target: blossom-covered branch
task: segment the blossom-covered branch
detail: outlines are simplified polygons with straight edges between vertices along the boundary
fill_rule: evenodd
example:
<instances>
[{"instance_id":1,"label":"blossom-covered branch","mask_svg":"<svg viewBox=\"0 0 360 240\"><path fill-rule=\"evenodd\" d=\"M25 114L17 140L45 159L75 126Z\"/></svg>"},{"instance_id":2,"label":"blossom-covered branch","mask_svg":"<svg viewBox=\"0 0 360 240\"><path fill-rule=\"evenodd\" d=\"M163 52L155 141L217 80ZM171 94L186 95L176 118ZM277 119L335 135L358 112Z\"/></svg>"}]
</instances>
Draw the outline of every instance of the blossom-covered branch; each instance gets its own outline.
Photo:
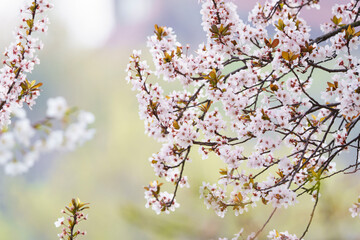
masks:
<instances>
[{"instance_id":1,"label":"blossom-covered branch","mask_svg":"<svg viewBox=\"0 0 360 240\"><path fill-rule=\"evenodd\" d=\"M21 22L15 32L15 39L5 51L4 55L3 66L0 71L0 163L4 168L6 174L15 175L26 172L42 154L58 151L66 151L73 150L92 138L95 132L95 129L89 129L88 125L94 123L94 118L93 114L74 108L69 108L66 101L63 97L52 98L47 101L48 108L45 116L40 121L33 123L27 118L26 113L23 107L23 103L27 103L30 108L35 104L35 99L39 96L42 83L38 83L34 80L31 81L27 79L27 74L31 72L36 64L40 63L36 54L38 50L42 49L43 45L41 41L33 36L36 32L44 33L47 31L49 20L42 14L54 6L46 0L33 0L31 1L26 1L20 11L21 15Z\"/></svg>"},{"instance_id":2,"label":"blossom-covered branch","mask_svg":"<svg viewBox=\"0 0 360 240\"><path fill-rule=\"evenodd\" d=\"M10 115L13 109L22 107L24 103L28 104L31 108L35 103L35 99L39 96L40 92L39 88L42 84L27 79L27 73L31 73L35 65L40 63L40 62L35 52L43 48L42 42L37 38L33 37L35 32L39 32L43 33L47 31L49 21L46 15L38 19L38 15L43 13L52 8L52 4L45 0L34 0L26 3L21 9L21 22L15 31L15 40L6 49L4 53L3 67L0 70L0 127L7 126L10 122Z\"/></svg>"},{"instance_id":3,"label":"blossom-covered branch","mask_svg":"<svg viewBox=\"0 0 360 240\"><path fill-rule=\"evenodd\" d=\"M342 5L337 4L332 8L331 22L321 25L322 35L315 37L310 35L311 28L300 14L304 8L321 8L318 0L294 0L266 1L264 5L257 4L249 14L249 24L242 21L236 12L236 7L233 3L222 0L202 0L202 25L207 37L207 42L200 45L193 55L189 53L189 47L185 47L176 40L176 36L171 28L155 25L155 33L147 39L156 70L151 70L146 61L140 60L141 52L134 50L127 68L127 79L138 93L140 116L145 122L146 133L163 143L162 148L149 159L157 176L175 184L174 193L161 192L162 183L155 181L146 189L147 206L151 206L158 213L173 210L179 206L175 198L179 187L188 186L185 165L190 168L188 153L197 149L205 160L209 154L217 155L224 163L225 167L221 170L218 184L204 183L200 190L206 205L222 217L230 208L238 215L259 204L272 205L273 209L284 208L296 204L299 197L305 194L311 195L315 202L307 225L300 239L308 232L318 201L323 180L339 173L358 170L358 152L360 148L360 136L357 131L360 119L360 61L355 53L360 44L358 27L359 1L352 0ZM164 78L165 82L178 81L182 84L182 89L165 93L159 83L152 83L151 74ZM348 161L343 169L336 170L336 159L343 151L353 151L357 153L353 162ZM274 230L268 236L273 239L299 239L294 235ZM314 94L313 87L317 84L322 87L321 94ZM253 240L260 232L248 236Z\"/></svg>"},{"instance_id":4,"label":"blossom-covered branch","mask_svg":"<svg viewBox=\"0 0 360 240\"><path fill-rule=\"evenodd\" d=\"M88 214L84 215L83 211L90 208L88 207L89 203L82 203L79 198L78 200L72 199L71 203L67 207L66 205L65 210L61 210L61 214L62 213L67 215L66 220L64 217L58 218L58 220L54 223L56 228L61 227L62 227L62 231L58 236L60 240L74 240L78 238L78 236L85 235L86 235L86 231L76 230L75 228L79 223L88 219Z\"/></svg>"},{"instance_id":5,"label":"blossom-covered branch","mask_svg":"<svg viewBox=\"0 0 360 240\"><path fill-rule=\"evenodd\" d=\"M3 165L6 174L11 175L17 175L26 172L39 159L42 154L57 152L71 151L81 145L85 142L93 138L96 129L90 129L89 125L93 123L95 119L92 113L68 107L66 100L62 97L58 97L48 99L46 116L40 121L33 123L27 118L25 109L18 108L12 109L13 119L12 124L0 131L0 165Z\"/></svg>"}]
</instances>

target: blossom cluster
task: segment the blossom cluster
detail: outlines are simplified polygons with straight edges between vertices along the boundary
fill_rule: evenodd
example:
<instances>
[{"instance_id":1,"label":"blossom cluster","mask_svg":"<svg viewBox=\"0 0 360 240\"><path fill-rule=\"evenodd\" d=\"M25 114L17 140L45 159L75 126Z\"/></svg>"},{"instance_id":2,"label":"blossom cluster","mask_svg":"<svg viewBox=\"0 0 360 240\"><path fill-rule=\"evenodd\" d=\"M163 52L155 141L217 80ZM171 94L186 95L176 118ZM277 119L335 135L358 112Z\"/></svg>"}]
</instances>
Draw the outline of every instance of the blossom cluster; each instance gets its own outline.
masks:
<instances>
[{"instance_id":1,"label":"blossom cluster","mask_svg":"<svg viewBox=\"0 0 360 240\"><path fill-rule=\"evenodd\" d=\"M295 236L297 235L295 235L289 234L288 231L282 232L278 232L278 231L274 229L275 230L270 231L266 238L269 240L301 240ZM242 238L240 239L245 239L242 233L244 229L242 228L240 232L236 234L235 235L231 240L239 240L240 236ZM256 232L255 234L254 232L249 235L248 235L246 239L249 240L251 240L255 238L256 236ZM228 240L228 238L219 238L219 240Z\"/></svg>"},{"instance_id":2,"label":"blossom cluster","mask_svg":"<svg viewBox=\"0 0 360 240\"><path fill-rule=\"evenodd\" d=\"M270 231L266 238L269 240L301 240L295 236L297 235L295 235L289 234L287 231L283 232L278 232L278 231L274 229L275 230ZM233 240L238 240L241 236L241 239L244 239L243 232L244 229L243 228L232 238L230 239ZM250 233L252 234L248 235L246 239L249 240L254 239L256 233ZM228 240L228 238L219 238L219 240Z\"/></svg>"},{"instance_id":3,"label":"blossom cluster","mask_svg":"<svg viewBox=\"0 0 360 240\"><path fill-rule=\"evenodd\" d=\"M95 133L95 129L88 128L95 120L92 113L68 107L66 100L62 97L48 98L47 105L46 117L40 121L32 122L27 118L26 111L21 108L16 108L12 110L13 118L12 123L0 131L0 163L4 168L5 173L9 175L17 175L26 172L42 155L47 153L71 151L85 142L91 139Z\"/></svg>"},{"instance_id":4,"label":"blossom cluster","mask_svg":"<svg viewBox=\"0 0 360 240\"><path fill-rule=\"evenodd\" d=\"M351 208L349 208L350 213L351 211L351 215L354 219L356 216L360 216L360 195L356 203L353 204Z\"/></svg>"},{"instance_id":5,"label":"blossom cluster","mask_svg":"<svg viewBox=\"0 0 360 240\"><path fill-rule=\"evenodd\" d=\"M148 209L151 205L151 207L158 215L159 213L164 212L168 214L171 212L169 211L174 211L176 210L174 209L179 207L179 205L175 200L171 200L174 198L174 194L171 194L167 192L160 192L160 188L162 184L160 184L156 181L155 181L151 183L150 183L148 187L145 187L146 191L145 193L145 197L147 200L146 206Z\"/></svg>"},{"instance_id":6,"label":"blossom cluster","mask_svg":"<svg viewBox=\"0 0 360 240\"><path fill-rule=\"evenodd\" d=\"M284 240L282 239L291 240L298 240L300 239L296 237L296 235L289 234L287 231L283 232L280 232L280 234L277 230L273 230L271 231L270 231L267 237L269 238L267 239L276 240Z\"/></svg>"},{"instance_id":7,"label":"blossom cluster","mask_svg":"<svg viewBox=\"0 0 360 240\"><path fill-rule=\"evenodd\" d=\"M66 220L65 217L58 218L58 220L54 222L56 228L61 227L62 227L62 232L58 234L59 239L62 240L74 240L78 238L78 236L85 235L86 235L86 231L76 230L75 228L79 223L88 219L88 214L84 215L83 211L90 208L88 207L89 203L83 203L78 199L72 199L71 203L67 207L66 205L65 210L61 210L61 214L62 213L67 215Z\"/></svg>"},{"instance_id":8,"label":"blossom cluster","mask_svg":"<svg viewBox=\"0 0 360 240\"><path fill-rule=\"evenodd\" d=\"M34 66L40 63L40 61L37 55L37 51L43 48L42 42L34 36L37 32L42 33L47 32L49 21L43 14L54 6L47 0L35 0L26 2L20 11L21 17L21 21L14 33L15 40L7 47L4 53L3 66L0 70L0 127L7 126L10 122L10 116L14 109L22 108L24 103L25 103L31 107L35 104L35 99L39 96L40 92L39 88L42 84L27 79L27 74L32 72ZM41 17L37 16L42 13Z\"/></svg>"},{"instance_id":9,"label":"blossom cluster","mask_svg":"<svg viewBox=\"0 0 360 240\"><path fill-rule=\"evenodd\" d=\"M223 163L218 184L203 183L200 194L208 208L212 208L221 218L231 208L237 216L260 204L271 205L275 210L297 204L299 196L307 194L314 200L314 207L309 221L310 225L320 194L320 188L323 180L339 173L358 170L358 156L344 168L336 170L337 156L345 151L358 151L360 147L360 137L355 131L360 119L360 60L355 53L360 43L360 32L355 30L359 25L359 1L352 0L342 5L336 4L329 15L331 22L322 24L322 35L315 37L310 35L311 27L301 15L303 8L321 8L318 0L269 0L262 5L257 4L249 14L248 24L241 20L236 12L236 5L229 1L221 0L202 0L202 23L207 39L193 54L178 41L172 28L155 25L154 33L147 42L155 68L151 70L147 62L141 59L141 51L134 51L127 67L127 80L137 92L140 118L144 120L146 133L163 144L159 152L153 155L149 160L157 176L175 184L174 193L161 192L161 183L153 184L146 188L147 206L152 206L156 212L165 211L176 203L175 198L179 187L189 186L188 179L185 175L185 165L189 166L189 153L197 148L204 160L211 154L218 156ZM151 75L163 78L164 82L179 81L181 89L166 92L158 82L152 83ZM275 232L269 234L275 239L296 239L295 235ZM319 94L314 94L315 82L323 87ZM307 227L300 239L308 232ZM323 80L318 74L325 76Z\"/></svg>"}]
</instances>

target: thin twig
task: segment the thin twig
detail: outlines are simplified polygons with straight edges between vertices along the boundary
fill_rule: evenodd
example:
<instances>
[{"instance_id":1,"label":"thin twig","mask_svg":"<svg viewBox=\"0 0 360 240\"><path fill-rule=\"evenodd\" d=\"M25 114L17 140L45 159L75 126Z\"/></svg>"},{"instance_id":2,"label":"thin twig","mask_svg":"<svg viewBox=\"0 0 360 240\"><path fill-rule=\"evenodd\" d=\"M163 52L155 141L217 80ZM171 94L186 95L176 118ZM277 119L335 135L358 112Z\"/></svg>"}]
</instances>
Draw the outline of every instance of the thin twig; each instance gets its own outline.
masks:
<instances>
[{"instance_id":1,"label":"thin twig","mask_svg":"<svg viewBox=\"0 0 360 240\"><path fill-rule=\"evenodd\" d=\"M274 208L274 209L267 220L264 224L260 230L259 229L253 238L250 239L256 239L256 238L263 230L269 222L273 216L277 209L278 208Z\"/></svg>"},{"instance_id":2,"label":"thin twig","mask_svg":"<svg viewBox=\"0 0 360 240\"><path fill-rule=\"evenodd\" d=\"M310 217L309 221L305 230L300 238L301 239L303 239L304 235L305 236L308 231L310 226L313 219L314 213L318 203L319 195L319 193L320 187L317 191L315 203L312 211Z\"/></svg>"}]
</instances>

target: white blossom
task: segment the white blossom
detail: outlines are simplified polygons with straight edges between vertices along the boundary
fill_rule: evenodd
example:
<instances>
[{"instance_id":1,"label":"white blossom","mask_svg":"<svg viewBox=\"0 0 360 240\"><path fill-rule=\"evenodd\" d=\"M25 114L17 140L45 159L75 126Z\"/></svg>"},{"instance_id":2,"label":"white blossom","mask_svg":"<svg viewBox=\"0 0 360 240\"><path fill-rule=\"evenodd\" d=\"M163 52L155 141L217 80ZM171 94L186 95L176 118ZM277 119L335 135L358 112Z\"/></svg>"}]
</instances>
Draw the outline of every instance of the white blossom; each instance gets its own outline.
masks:
<instances>
[{"instance_id":1,"label":"white blossom","mask_svg":"<svg viewBox=\"0 0 360 240\"><path fill-rule=\"evenodd\" d=\"M47 117L52 118L59 119L63 118L68 108L66 100L62 97L55 97L57 98L52 98L48 99L47 104L47 111L46 113Z\"/></svg>"}]
</instances>

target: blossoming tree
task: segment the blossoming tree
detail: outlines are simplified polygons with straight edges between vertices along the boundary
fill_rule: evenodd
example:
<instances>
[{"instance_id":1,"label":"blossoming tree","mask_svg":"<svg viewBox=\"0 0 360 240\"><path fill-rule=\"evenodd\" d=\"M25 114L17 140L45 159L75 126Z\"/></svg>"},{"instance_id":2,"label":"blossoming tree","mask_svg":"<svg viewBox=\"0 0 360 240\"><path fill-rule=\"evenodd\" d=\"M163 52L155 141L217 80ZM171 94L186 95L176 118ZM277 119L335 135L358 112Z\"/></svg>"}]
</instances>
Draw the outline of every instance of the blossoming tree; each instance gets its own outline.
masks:
<instances>
[{"instance_id":1,"label":"blossoming tree","mask_svg":"<svg viewBox=\"0 0 360 240\"><path fill-rule=\"evenodd\" d=\"M43 153L66 150L74 150L75 148L91 138L94 134L94 129L89 129L88 125L94 122L94 117L91 113L70 108L63 97L52 98L47 101L48 108L46 114L42 120L33 123L26 117L25 104L31 108L35 103L36 98L40 95L40 88L43 83L38 83L34 80L28 80L27 74L31 73L35 65L41 63L37 55L37 51L43 49L43 44L35 35L40 35L47 31L49 20L44 14L54 6L47 0L33 0L31 1L26 1L20 11L21 19L19 26L15 30L15 40L6 48L0 72L0 165L4 166L5 173L11 175L16 175L26 172Z\"/></svg>"},{"instance_id":2,"label":"blossoming tree","mask_svg":"<svg viewBox=\"0 0 360 240\"><path fill-rule=\"evenodd\" d=\"M175 199L180 188L189 186L186 170L189 165L189 152L198 150L204 160L211 154L218 156L227 166L220 170L220 177L217 184L204 183L200 188L200 194L208 208L212 208L222 218L230 208L237 216L262 203L274 209L262 229L247 238L255 240L277 210L296 204L298 198L305 194L311 195L314 201L313 209L300 237L284 232L271 231L267 237L271 239L303 239L309 228L319 200L321 186L325 179L341 173L356 173L359 167L360 136L359 132L360 108L360 62L357 50L359 44L360 0L350 0L345 4L333 6L330 21L321 25L322 34L315 36L310 34L310 27L302 16L303 8L320 8L319 0L269 0L262 5L257 3L249 15L247 23L240 19L232 2L223 0L199 0L202 4L202 25L207 37L206 43L200 45L194 53L177 41L172 28L155 25L154 35L149 37L147 44L151 52L155 69L151 70L147 63L140 59L141 51L134 51L127 67L127 79L138 92L137 96L141 119L145 120L145 130L148 135L163 143L161 150L150 158L155 174L176 186L172 193L161 191L162 183L155 181L145 188L146 206L152 208L157 213L174 211L179 205ZM166 94L160 84L151 80L152 75L163 78L165 82L180 81L182 88ZM355 154L354 158L345 162L345 167L336 170L337 156L345 150ZM359 216L360 204L356 202L350 210L353 217ZM314 92L313 85L322 87L321 92Z\"/></svg>"}]
</instances>

